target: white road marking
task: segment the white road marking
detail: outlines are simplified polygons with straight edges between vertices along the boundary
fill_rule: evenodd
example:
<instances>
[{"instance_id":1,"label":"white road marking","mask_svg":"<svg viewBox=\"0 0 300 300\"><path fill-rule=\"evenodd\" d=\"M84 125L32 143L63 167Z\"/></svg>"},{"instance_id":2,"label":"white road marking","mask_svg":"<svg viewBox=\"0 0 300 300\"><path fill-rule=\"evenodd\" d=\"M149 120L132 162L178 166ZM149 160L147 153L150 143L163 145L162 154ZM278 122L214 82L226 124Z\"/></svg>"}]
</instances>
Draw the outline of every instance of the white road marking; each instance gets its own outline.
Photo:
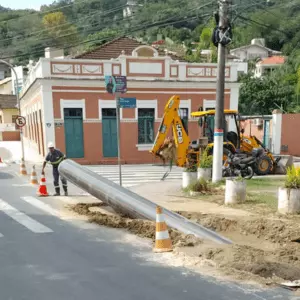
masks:
<instances>
[{"instance_id":1,"label":"white road marking","mask_svg":"<svg viewBox=\"0 0 300 300\"><path fill-rule=\"evenodd\" d=\"M67 215L60 211L53 208L49 205L31 196L26 196L28 197L22 197L20 198L29 204L30 204L38 208L39 209L44 211L51 215L52 215L59 218L63 220L71 220L74 218L71 216Z\"/></svg>"},{"instance_id":2,"label":"white road marking","mask_svg":"<svg viewBox=\"0 0 300 300\"><path fill-rule=\"evenodd\" d=\"M124 165L123 168L122 177L123 187L128 188L149 183L160 182L164 174L169 171L169 166L165 166L141 165ZM90 167L90 170L119 185L119 171L117 166L113 165L114 166L108 166ZM182 177L182 169L174 166L165 181L173 182L172 181L180 180Z\"/></svg>"},{"instance_id":3,"label":"white road marking","mask_svg":"<svg viewBox=\"0 0 300 300\"><path fill-rule=\"evenodd\" d=\"M53 232L51 229L45 226L31 218L25 214L21 212L1 199L0 200L0 210L16 221L30 230L35 233L48 233Z\"/></svg>"},{"instance_id":4,"label":"white road marking","mask_svg":"<svg viewBox=\"0 0 300 300\"><path fill-rule=\"evenodd\" d=\"M26 197L21 197L21 199L30 204L52 215L58 217L60 217L60 215L58 211L54 209L49 205L39 200L34 197L30 196Z\"/></svg>"}]
</instances>

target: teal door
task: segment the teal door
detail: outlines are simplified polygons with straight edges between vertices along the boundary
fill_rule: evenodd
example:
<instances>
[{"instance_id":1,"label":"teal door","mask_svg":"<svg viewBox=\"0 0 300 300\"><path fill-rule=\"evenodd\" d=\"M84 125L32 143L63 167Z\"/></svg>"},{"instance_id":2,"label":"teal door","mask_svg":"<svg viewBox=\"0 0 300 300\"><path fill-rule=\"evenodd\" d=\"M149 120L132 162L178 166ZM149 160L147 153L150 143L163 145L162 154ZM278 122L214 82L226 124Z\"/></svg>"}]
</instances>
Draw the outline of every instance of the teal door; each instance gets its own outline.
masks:
<instances>
[{"instance_id":1,"label":"teal door","mask_svg":"<svg viewBox=\"0 0 300 300\"><path fill-rule=\"evenodd\" d=\"M118 149L117 130L117 126L116 109L102 109L102 134L103 156L106 157L117 157L118 155Z\"/></svg>"},{"instance_id":2,"label":"teal door","mask_svg":"<svg viewBox=\"0 0 300 300\"><path fill-rule=\"evenodd\" d=\"M269 148L270 136L270 120L265 120L264 125L264 134L263 143L266 148Z\"/></svg>"},{"instance_id":3,"label":"teal door","mask_svg":"<svg viewBox=\"0 0 300 300\"><path fill-rule=\"evenodd\" d=\"M66 156L69 158L84 158L84 150L83 129L83 125L82 108L65 108L64 111L65 138L66 148Z\"/></svg>"}]
</instances>

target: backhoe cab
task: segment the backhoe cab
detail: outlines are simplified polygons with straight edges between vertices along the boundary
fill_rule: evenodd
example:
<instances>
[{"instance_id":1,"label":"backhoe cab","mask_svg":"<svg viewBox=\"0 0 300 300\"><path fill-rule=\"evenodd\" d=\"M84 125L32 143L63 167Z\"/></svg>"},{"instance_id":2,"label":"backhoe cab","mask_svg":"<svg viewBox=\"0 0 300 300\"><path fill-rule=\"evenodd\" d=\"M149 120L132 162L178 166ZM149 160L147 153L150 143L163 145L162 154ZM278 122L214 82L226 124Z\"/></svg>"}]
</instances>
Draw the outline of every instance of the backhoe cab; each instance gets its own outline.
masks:
<instances>
[{"instance_id":1,"label":"backhoe cab","mask_svg":"<svg viewBox=\"0 0 300 300\"><path fill-rule=\"evenodd\" d=\"M244 129L240 129L240 122L241 118L236 110L224 110L225 119L223 127L224 133L224 148L228 149L232 153L237 153L241 155L251 156L253 148L263 148L264 152L259 159L256 166L254 171L258 175L266 175L271 173L275 173L277 165L280 159L280 158L275 159L272 154L263 144L263 143L254 136L244 136ZM214 143L213 144L214 122L215 110L210 110L206 111L200 111L194 112L190 115L199 118L199 124L202 129L203 135L208 135L208 153L212 155ZM235 131L228 131L228 125L230 120L233 120L235 125ZM225 155L224 158L225 161Z\"/></svg>"}]
</instances>

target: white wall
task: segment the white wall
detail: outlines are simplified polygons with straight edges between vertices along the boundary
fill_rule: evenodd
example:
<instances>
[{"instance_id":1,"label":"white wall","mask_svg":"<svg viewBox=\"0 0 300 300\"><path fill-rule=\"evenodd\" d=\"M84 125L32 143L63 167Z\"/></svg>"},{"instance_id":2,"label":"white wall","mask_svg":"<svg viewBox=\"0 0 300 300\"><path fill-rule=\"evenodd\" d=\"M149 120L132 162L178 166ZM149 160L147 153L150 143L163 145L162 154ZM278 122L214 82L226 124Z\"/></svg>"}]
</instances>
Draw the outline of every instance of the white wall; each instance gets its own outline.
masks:
<instances>
[{"instance_id":1,"label":"white wall","mask_svg":"<svg viewBox=\"0 0 300 300\"><path fill-rule=\"evenodd\" d=\"M10 94L8 95L12 94L12 81L8 81L10 82L7 82L3 84L0 85L0 94L7 94L5 95Z\"/></svg>"},{"instance_id":2,"label":"white wall","mask_svg":"<svg viewBox=\"0 0 300 300\"><path fill-rule=\"evenodd\" d=\"M273 113L272 130L272 150L273 154L278 155L281 153L281 141L282 123L282 115L281 111L277 110L276 109Z\"/></svg>"},{"instance_id":3,"label":"white wall","mask_svg":"<svg viewBox=\"0 0 300 300\"><path fill-rule=\"evenodd\" d=\"M267 50L262 48L255 45L249 45L251 46L241 49L239 49L230 51L230 53L237 56L242 60L250 60L258 57L263 58L269 57L268 56L268 52Z\"/></svg>"}]
</instances>

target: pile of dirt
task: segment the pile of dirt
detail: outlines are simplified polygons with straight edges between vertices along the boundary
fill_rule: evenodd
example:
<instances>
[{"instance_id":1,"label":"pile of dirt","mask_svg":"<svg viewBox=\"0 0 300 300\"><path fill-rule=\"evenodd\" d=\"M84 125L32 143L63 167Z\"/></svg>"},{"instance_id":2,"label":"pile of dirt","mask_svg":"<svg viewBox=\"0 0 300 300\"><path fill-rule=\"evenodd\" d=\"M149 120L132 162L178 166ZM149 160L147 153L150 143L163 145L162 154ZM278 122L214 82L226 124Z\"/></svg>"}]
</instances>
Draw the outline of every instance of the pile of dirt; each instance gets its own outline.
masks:
<instances>
[{"instance_id":1,"label":"pile of dirt","mask_svg":"<svg viewBox=\"0 0 300 300\"><path fill-rule=\"evenodd\" d=\"M96 223L96 224L113 228L125 229L134 234L140 237L145 238L149 238L154 242L155 240L156 226L155 222L146 220L136 219L132 219L117 215L107 215L100 212L94 211L90 211L90 207L98 207L105 206L105 204L99 203L90 203L92 204L79 203L79 204L72 206L72 210L81 215L89 216L88 217L89 222ZM198 245L203 242L201 240L192 235L187 235L183 234L176 230L169 228L170 237L174 246L181 247L192 247Z\"/></svg>"},{"instance_id":2,"label":"pile of dirt","mask_svg":"<svg viewBox=\"0 0 300 300\"><path fill-rule=\"evenodd\" d=\"M300 277L300 264L295 255L291 255L286 251L282 250L278 251L266 251L248 246L242 245L231 245L224 248L211 248L202 250L198 249L200 258L214 261L220 269L233 269L254 274L266 279L279 278L285 280L298 280Z\"/></svg>"},{"instance_id":3,"label":"pile of dirt","mask_svg":"<svg viewBox=\"0 0 300 300\"><path fill-rule=\"evenodd\" d=\"M263 279L272 279L272 281L292 280L296 280L300 279L300 248L299 244L289 242L292 236L297 236L299 232L297 223L293 225L281 220L253 219L246 220L232 219L219 216L194 213L181 212L180 214L190 219L194 219L199 223L205 226L221 233L232 232L237 231L246 235L253 235L258 238L269 239L268 243L282 243L277 246L268 250L260 249L259 244L251 246L243 244L243 240L237 241L232 245L225 245L217 246L209 244L191 235L185 235L175 230L169 228L169 232L174 247L178 253L188 253L186 246L189 247L190 255L202 261L208 261L220 270L223 270L224 274L234 274L233 276L237 278L244 279L250 276L254 276L256 280L263 282ZM136 219L132 219L117 215L107 215L96 210L91 211L89 208L103 206L100 202L90 204L77 204L71 208L79 214L87 216L89 221L97 224L114 228L122 228L140 237L151 239L154 243L155 239L156 223L151 221Z\"/></svg>"},{"instance_id":4,"label":"pile of dirt","mask_svg":"<svg viewBox=\"0 0 300 300\"><path fill-rule=\"evenodd\" d=\"M197 248L198 256L203 259L214 261L220 269L233 269L248 272L264 278L279 278L285 280L298 280L300 277L300 245L291 241L299 239L300 233L300 227L299 223L292 220L276 220L251 217L252 218L229 218L221 216L187 212L177 212L181 215L217 232L221 234L234 236L235 231L246 238L233 240L236 244L223 247ZM245 245L245 239L250 236L256 237L257 241L253 246L249 246ZM271 250L265 250L260 248L260 243L266 241L272 245Z\"/></svg>"},{"instance_id":5,"label":"pile of dirt","mask_svg":"<svg viewBox=\"0 0 300 300\"><path fill-rule=\"evenodd\" d=\"M263 239L273 243L284 244L288 243L292 241L300 238L300 222L296 222L293 220L274 220L270 219L253 217L246 220L238 218L227 218L222 216L203 214L204 213L179 212L179 214L219 233L233 232L236 231L246 236L248 235L252 235L259 239Z\"/></svg>"}]
</instances>

